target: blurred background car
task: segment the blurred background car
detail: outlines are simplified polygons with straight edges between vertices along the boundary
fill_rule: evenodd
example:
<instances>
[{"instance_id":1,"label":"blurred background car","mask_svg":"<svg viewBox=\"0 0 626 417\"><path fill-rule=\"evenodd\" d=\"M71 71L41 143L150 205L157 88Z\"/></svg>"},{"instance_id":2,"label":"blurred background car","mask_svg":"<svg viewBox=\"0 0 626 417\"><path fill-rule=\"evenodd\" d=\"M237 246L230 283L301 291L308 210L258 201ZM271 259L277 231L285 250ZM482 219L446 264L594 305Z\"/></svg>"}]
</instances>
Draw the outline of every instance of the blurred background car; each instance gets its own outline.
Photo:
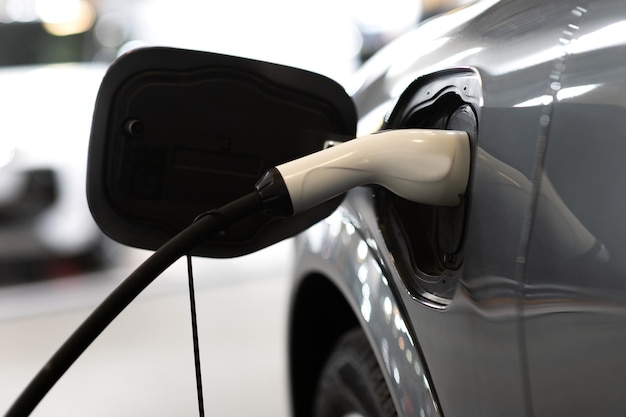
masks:
<instances>
[{"instance_id":1,"label":"blurred background car","mask_svg":"<svg viewBox=\"0 0 626 417\"><path fill-rule=\"evenodd\" d=\"M92 219L84 198L87 144L90 128L90 117L98 88L106 66L89 64L57 64L59 65L23 67L0 70L0 113L6 115L0 127L0 135L3 139L0 175L0 259L31 260L45 258L88 258L96 263L105 259L107 242Z\"/></svg>"},{"instance_id":2,"label":"blurred background car","mask_svg":"<svg viewBox=\"0 0 626 417\"><path fill-rule=\"evenodd\" d=\"M106 69L106 63L93 63L88 31L66 36L57 36L47 30L41 22L15 22L0 26L0 112L2 119L0 126L0 257L3 279L13 275L30 276L62 275L104 264L108 256L107 251L115 246L100 231L91 217L84 196L87 149L93 106L100 83Z\"/></svg>"}]
</instances>

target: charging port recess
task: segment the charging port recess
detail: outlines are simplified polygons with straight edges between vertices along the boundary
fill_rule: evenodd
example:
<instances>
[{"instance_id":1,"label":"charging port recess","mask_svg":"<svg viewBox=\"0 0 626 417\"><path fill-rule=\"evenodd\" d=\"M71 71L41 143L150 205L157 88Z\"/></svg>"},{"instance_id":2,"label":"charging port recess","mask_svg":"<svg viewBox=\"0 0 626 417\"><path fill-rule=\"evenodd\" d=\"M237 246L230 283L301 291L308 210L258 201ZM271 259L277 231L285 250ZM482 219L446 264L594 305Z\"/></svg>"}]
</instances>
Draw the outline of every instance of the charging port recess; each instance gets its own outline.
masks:
<instances>
[{"instance_id":1,"label":"charging port recess","mask_svg":"<svg viewBox=\"0 0 626 417\"><path fill-rule=\"evenodd\" d=\"M452 208L418 204L395 196L383 189L377 190L377 199L382 227L391 250L395 253L405 284L417 295L445 305L453 296L459 276L458 272L463 260L463 241L470 202L471 172L470 183L460 205ZM468 133L472 153L476 149L478 137L478 122L482 90L479 75L472 69L462 68L448 70L419 78L408 87L400 98L385 125L387 129L410 128L426 128L464 131Z\"/></svg>"}]
</instances>

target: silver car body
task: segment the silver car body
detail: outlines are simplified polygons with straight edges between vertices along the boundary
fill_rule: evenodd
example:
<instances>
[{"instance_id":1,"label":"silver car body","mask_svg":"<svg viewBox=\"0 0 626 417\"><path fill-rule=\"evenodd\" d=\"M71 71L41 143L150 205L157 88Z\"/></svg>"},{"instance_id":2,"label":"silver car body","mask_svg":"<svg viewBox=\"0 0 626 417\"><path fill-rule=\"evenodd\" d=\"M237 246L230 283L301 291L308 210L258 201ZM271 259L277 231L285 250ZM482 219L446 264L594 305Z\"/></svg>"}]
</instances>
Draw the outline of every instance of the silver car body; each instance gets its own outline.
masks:
<instances>
[{"instance_id":1,"label":"silver car body","mask_svg":"<svg viewBox=\"0 0 626 417\"><path fill-rule=\"evenodd\" d=\"M431 274L409 257L410 226L430 211L416 208L413 216L390 214L392 198L382 189L368 187L350 191L337 212L299 237L291 318L291 373L296 416L310 405L315 371L301 363L322 361L341 330L358 323L364 330L383 370L400 416L556 416L623 415L626 410L626 262L625 195L622 189L626 179L626 4L622 1L513 1L481 0L428 22L380 52L363 69L353 91L364 134L382 127L414 127L409 116L404 126L394 114L437 106L437 99L412 102L407 95L449 92L470 105L477 119L477 134L459 259ZM456 78L462 72L476 89L469 98Z\"/></svg>"}]
</instances>

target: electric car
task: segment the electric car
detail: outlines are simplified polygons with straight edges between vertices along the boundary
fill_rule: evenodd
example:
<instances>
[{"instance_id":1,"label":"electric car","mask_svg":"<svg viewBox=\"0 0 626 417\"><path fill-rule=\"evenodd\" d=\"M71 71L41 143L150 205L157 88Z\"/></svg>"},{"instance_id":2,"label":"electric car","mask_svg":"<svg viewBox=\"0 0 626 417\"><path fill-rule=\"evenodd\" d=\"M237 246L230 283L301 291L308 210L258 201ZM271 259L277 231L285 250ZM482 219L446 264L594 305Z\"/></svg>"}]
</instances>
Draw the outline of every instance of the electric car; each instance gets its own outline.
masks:
<instances>
[{"instance_id":1,"label":"electric car","mask_svg":"<svg viewBox=\"0 0 626 417\"><path fill-rule=\"evenodd\" d=\"M468 131L473 149L470 181L462 204L453 209L411 203L380 187L362 187L349 192L336 212L298 237L290 332L290 365L295 416L321 415L482 416L615 416L625 414L626 360L626 282L624 209L626 105L626 3L619 1L485 1L477 2L426 23L373 58L363 70L353 95L361 122L359 135L382 129L423 127Z\"/></svg>"},{"instance_id":2,"label":"electric car","mask_svg":"<svg viewBox=\"0 0 626 417\"><path fill-rule=\"evenodd\" d=\"M289 365L293 416L621 416L626 412L626 256L624 183L626 179L626 3L620 0L523 0L480 0L429 21L377 53L361 70L349 95L338 86L307 73L247 60L166 49L141 50L120 60L105 77L96 107L90 147L88 190L92 212L107 234L126 244L155 249L176 235L175 239L154 254L161 262L132 276L148 282L165 257L188 253L217 257L240 256L297 233L289 328ZM407 130L423 135L414 143L431 142L428 131L447 131L465 139L470 152L415 158L416 171L460 158L468 161L464 188L454 204L430 204L394 191L394 159L375 166L369 163L384 154L406 161L404 149L384 140ZM103 307L68 341L73 357L102 327ZM316 164L289 165L288 148L303 155L326 146ZM351 157L380 130L392 132L354 165ZM181 242L194 218L210 230L186 245ZM46 370L58 377L66 366L68 348L48 363ZM316 181L309 196L308 173L330 165L332 175ZM257 190L244 203L262 204L266 214L260 214L235 199L247 188ZM24 394L15 409L42 393L39 379ZM104 307L132 301L125 286ZM364 175L375 184L352 187L349 180ZM346 193L335 196L324 192L346 182ZM312 207L292 216L300 202L302 196ZM253 187L254 181L269 167L268 173ZM206 184L206 192L199 193L196 184ZM227 208L215 210L217 200Z\"/></svg>"}]
</instances>

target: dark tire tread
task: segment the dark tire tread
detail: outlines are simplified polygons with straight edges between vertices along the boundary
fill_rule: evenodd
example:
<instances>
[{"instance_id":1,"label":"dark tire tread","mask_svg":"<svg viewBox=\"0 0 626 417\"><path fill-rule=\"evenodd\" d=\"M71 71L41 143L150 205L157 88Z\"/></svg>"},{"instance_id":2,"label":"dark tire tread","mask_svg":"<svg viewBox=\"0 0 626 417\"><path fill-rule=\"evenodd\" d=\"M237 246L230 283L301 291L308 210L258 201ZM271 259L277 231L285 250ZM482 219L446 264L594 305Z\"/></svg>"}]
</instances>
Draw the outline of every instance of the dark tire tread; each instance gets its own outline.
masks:
<instances>
[{"instance_id":1,"label":"dark tire tread","mask_svg":"<svg viewBox=\"0 0 626 417\"><path fill-rule=\"evenodd\" d=\"M360 414L366 417L397 417L394 404L388 389L385 379L374 354L365 335L361 329L356 329L349 332L341 338L329 358L321 376L316 397L313 417L343 417L352 412Z\"/></svg>"}]
</instances>

